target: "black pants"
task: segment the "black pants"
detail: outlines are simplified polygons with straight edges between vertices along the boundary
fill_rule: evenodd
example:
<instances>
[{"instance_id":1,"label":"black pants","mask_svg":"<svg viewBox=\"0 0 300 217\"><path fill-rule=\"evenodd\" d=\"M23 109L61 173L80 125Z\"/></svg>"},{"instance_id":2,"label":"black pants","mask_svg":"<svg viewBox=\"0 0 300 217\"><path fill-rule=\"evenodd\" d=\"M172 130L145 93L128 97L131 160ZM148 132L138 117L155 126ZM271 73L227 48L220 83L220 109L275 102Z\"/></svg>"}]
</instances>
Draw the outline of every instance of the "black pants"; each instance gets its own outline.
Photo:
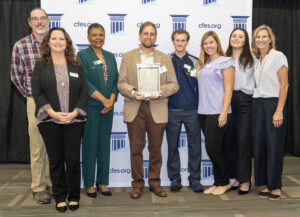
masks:
<instances>
[{"instance_id":1,"label":"black pants","mask_svg":"<svg viewBox=\"0 0 300 217\"><path fill-rule=\"evenodd\" d=\"M284 146L286 130L286 123L287 119L286 114L286 108L284 108L283 115L283 124L279 128L275 128L273 124L273 115L276 110L278 102L278 98L253 98L252 107L252 130L253 152L254 157L255 177L255 184L259 186L264 185L270 190L280 189L282 185L281 178L282 180L282 171L284 151Z\"/></svg>"},{"instance_id":2,"label":"black pants","mask_svg":"<svg viewBox=\"0 0 300 217\"><path fill-rule=\"evenodd\" d=\"M211 160L213 165L214 175L214 186L224 186L229 184L229 176L226 157L223 148L223 141L226 130L228 124L227 124L230 119L230 114L228 114L227 123L221 129L218 125L218 119L219 115L199 115L200 121L200 125L205 137L205 145L207 153Z\"/></svg>"},{"instance_id":3,"label":"black pants","mask_svg":"<svg viewBox=\"0 0 300 217\"><path fill-rule=\"evenodd\" d=\"M62 202L66 200L67 196L69 201L79 201L80 197L80 150L81 140L83 132L83 123L74 123L67 125L57 124L53 122L46 122L38 124L38 127L43 138L45 143L49 159L50 167L50 176L52 184L53 192L56 203Z\"/></svg>"},{"instance_id":4,"label":"black pants","mask_svg":"<svg viewBox=\"0 0 300 217\"><path fill-rule=\"evenodd\" d=\"M226 155L228 163L229 170L229 174L230 178L234 178L240 182L238 183L251 182L252 161L252 153L251 130L251 113L252 95L245 94L241 91L234 91L231 104L232 108L232 112L228 127L225 134L224 141L224 148Z\"/></svg>"}]
</instances>

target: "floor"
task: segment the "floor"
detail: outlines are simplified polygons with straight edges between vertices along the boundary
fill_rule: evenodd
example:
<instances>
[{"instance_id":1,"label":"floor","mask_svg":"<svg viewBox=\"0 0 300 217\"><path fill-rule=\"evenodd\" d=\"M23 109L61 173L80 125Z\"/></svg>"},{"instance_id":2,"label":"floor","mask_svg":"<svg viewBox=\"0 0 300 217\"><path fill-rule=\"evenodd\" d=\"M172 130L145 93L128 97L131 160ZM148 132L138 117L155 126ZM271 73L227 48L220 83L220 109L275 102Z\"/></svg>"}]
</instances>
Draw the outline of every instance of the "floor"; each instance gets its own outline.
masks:
<instances>
[{"instance_id":1,"label":"floor","mask_svg":"<svg viewBox=\"0 0 300 217\"><path fill-rule=\"evenodd\" d=\"M58 216L86 217L101 216L105 216L116 217L120 216L164 217L216 217L220 216L225 217L293 217L300 216L300 158L290 157L284 158L283 186L281 199L277 201L272 201L258 198L257 194L261 188L257 187L252 187L251 192L247 195L238 196L236 191L231 191L221 196L205 195L202 193L195 193L185 186L180 192L173 193L169 192L169 187L164 187L168 193L168 197L164 198L160 198L149 192L149 188L145 188L143 196L139 200L134 200L129 197L130 188L112 188L113 197L107 197L99 195L94 199L87 197L83 188L81 196L80 207L76 212L67 211L66 213L60 213L55 210L55 204L53 200L51 204L45 205L36 204L33 200L30 185L31 178L29 165L23 164L0 164L0 217L7 217L12 216L16 217L39 216L43 217Z\"/></svg>"}]
</instances>

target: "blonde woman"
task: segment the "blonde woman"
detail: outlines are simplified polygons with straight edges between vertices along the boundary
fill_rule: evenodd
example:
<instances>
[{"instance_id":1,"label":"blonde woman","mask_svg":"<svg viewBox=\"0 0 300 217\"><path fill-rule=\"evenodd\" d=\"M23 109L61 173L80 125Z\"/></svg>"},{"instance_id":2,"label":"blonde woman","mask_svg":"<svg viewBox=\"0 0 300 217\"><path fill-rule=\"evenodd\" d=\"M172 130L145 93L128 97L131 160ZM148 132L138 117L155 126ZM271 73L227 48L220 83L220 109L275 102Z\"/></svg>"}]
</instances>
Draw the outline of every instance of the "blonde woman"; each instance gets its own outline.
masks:
<instances>
[{"instance_id":1,"label":"blonde woman","mask_svg":"<svg viewBox=\"0 0 300 217\"><path fill-rule=\"evenodd\" d=\"M231 186L229 180L229 176L226 157L223 148L223 140L231 110L230 105L232 96L232 92L234 84L234 63L231 57L225 57L219 38L214 31L208 31L203 36L201 42L201 48L200 57L198 63L198 67L199 71L197 76L199 88L199 101L198 112L200 121L200 125L205 137L206 150L212 162L214 170L214 185L204 191L205 194L209 194L220 195L225 193Z\"/></svg>"},{"instance_id":2,"label":"blonde woman","mask_svg":"<svg viewBox=\"0 0 300 217\"><path fill-rule=\"evenodd\" d=\"M285 105L288 89L288 64L286 56L282 52L275 50L275 37L270 27L263 25L256 28L253 35L252 42L252 49L253 53L258 59L254 69L255 85L252 106L252 131L253 149L255 173L255 184L258 186L266 186L259 194L260 198L268 198L271 200L276 200L280 198L282 185L281 180L284 150L284 146L286 127L286 110Z\"/></svg>"}]
</instances>

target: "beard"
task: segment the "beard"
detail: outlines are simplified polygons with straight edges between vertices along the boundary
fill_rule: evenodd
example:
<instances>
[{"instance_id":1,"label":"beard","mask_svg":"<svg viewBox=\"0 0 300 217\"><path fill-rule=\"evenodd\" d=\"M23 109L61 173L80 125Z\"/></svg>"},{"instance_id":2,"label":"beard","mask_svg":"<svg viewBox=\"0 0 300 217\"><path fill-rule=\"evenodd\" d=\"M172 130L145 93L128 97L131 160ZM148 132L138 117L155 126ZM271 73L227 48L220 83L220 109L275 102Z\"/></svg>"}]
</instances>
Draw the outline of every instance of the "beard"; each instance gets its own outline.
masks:
<instances>
[{"instance_id":1,"label":"beard","mask_svg":"<svg viewBox=\"0 0 300 217\"><path fill-rule=\"evenodd\" d=\"M154 45L154 43L147 44L143 42L141 42L142 46L146 48L152 48Z\"/></svg>"},{"instance_id":2,"label":"beard","mask_svg":"<svg viewBox=\"0 0 300 217\"><path fill-rule=\"evenodd\" d=\"M45 35L43 34L47 33L48 29L46 26L40 25L39 26L33 27L32 28L33 31L39 35ZM36 29L39 27L43 27L43 29Z\"/></svg>"}]
</instances>

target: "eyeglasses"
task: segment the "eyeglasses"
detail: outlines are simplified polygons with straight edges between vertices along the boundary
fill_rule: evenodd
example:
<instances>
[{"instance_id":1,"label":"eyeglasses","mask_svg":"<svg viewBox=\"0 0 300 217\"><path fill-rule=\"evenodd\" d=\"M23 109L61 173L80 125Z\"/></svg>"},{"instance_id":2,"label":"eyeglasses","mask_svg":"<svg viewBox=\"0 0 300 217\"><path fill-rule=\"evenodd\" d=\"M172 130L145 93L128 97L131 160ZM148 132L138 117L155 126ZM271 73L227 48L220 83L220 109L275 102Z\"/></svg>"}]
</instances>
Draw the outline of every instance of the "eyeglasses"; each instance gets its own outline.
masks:
<instances>
[{"instance_id":1,"label":"eyeglasses","mask_svg":"<svg viewBox=\"0 0 300 217\"><path fill-rule=\"evenodd\" d=\"M31 22L36 23L40 20L41 22L45 22L49 19L48 18L47 16L42 16L44 17L33 17L29 20L31 20Z\"/></svg>"}]
</instances>

